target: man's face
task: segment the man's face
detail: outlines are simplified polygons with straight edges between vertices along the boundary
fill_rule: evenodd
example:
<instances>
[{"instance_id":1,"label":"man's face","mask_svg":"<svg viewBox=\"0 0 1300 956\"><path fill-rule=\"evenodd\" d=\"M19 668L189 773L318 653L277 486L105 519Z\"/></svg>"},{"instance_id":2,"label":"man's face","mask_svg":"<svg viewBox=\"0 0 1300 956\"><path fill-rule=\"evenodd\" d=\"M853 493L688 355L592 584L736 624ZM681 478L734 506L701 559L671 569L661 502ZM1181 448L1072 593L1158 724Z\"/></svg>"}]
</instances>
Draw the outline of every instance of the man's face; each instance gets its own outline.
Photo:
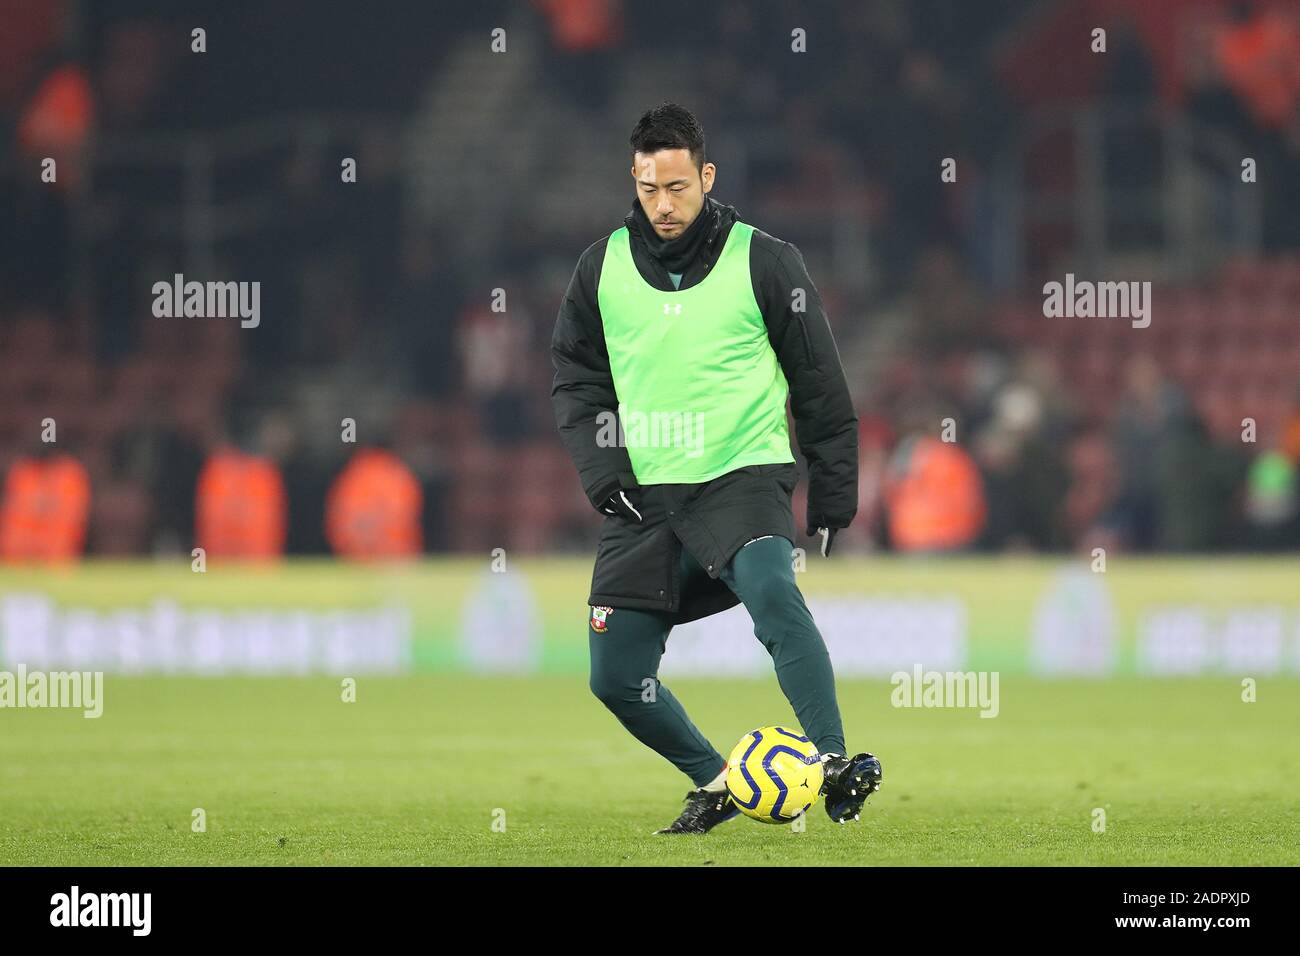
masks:
<instances>
[{"instance_id":1,"label":"man's face","mask_svg":"<svg viewBox=\"0 0 1300 956\"><path fill-rule=\"evenodd\" d=\"M702 170L697 170L688 149L663 149L651 154L635 152L632 171L638 197L644 211L660 238L666 240L677 238L690 226L702 208L705 196L711 189L716 169L712 163L704 163Z\"/></svg>"}]
</instances>

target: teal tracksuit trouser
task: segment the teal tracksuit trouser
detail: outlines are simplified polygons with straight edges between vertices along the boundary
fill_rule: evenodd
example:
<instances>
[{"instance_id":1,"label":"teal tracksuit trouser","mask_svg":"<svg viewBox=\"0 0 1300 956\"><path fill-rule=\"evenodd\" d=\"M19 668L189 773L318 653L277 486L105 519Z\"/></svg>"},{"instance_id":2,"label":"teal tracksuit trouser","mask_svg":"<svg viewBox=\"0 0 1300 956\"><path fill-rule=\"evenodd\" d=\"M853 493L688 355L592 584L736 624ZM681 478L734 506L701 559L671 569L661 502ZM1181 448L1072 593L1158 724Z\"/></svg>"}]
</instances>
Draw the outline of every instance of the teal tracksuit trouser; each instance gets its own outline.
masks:
<instances>
[{"instance_id":1,"label":"teal tracksuit trouser","mask_svg":"<svg viewBox=\"0 0 1300 956\"><path fill-rule=\"evenodd\" d=\"M833 672L827 649L797 586L791 561L792 543L784 537L772 536L753 541L738 550L720 577L739 599L753 620L756 637L771 654L779 683L803 731L822 752L845 753L843 729L835 692ZM617 608L605 618L605 631L589 626L590 688L631 734L679 768L699 787L715 778L726 762L693 723L676 697L657 678L671 626L669 615L659 612ZM681 561L683 590L708 576L705 571L683 547Z\"/></svg>"}]
</instances>

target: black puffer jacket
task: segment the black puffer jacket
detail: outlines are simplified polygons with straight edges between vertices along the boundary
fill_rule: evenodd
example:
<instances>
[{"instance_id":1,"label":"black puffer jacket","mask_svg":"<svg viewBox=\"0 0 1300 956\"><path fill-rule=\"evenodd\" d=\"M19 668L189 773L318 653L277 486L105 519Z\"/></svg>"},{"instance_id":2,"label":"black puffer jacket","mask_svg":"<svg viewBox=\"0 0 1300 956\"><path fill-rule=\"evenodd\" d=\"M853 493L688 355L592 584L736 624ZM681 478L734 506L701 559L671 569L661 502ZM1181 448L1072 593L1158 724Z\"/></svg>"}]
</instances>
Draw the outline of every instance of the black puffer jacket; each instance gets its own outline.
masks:
<instances>
[{"instance_id":1,"label":"black puffer jacket","mask_svg":"<svg viewBox=\"0 0 1300 956\"><path fill-rule=\"evenodd\" d=\"M792 463L745 467L699 485L658 485L642 489L644 523L607 517L598 550L589 604L664 610L681 623L733 606L738 600L716 577L744 542L769 533L796 539L790 500L798 470ZM751 243L750 273L770 342L787 380L798 448L807 461L809 482L807 527L847 528L856 513L858 474L857 422L841 363L821 301L797 247L756 229ZM595 507L617 489L639 487L625 447L598 444L599 413L617 411L618 400L612 379L597 295L607 236L583 251L560 308L551 346L556 374L551 395L560 435L577 468L585 493ZM708 198L708 231L681 277L680 290L703 281L719 256L737 216L735 209ZM634 261L642 277L657 290L675 291L666 266L648 247L661 245L636 202L626 219ZM683 603L677 579L679 549L683 544L709 572L712 586ZM804 290L804 312L793 309L795 288Z\"/></svg>"}]
</instances>

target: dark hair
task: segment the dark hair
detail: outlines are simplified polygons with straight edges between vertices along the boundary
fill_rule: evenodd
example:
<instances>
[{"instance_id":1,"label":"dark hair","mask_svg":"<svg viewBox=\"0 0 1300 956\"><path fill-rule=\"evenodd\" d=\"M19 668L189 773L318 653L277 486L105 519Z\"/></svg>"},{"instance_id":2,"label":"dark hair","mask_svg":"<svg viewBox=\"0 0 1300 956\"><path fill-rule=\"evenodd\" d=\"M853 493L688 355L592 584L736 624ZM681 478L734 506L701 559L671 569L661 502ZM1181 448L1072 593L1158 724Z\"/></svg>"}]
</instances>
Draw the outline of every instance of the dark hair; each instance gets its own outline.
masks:
<instances>
[{"instance_id":1,"label":"dark hair","mask_svg":"<svg viewBox=\"0 0 1300 956\"><path fill-rule=\"evenodd\" d=\"M638 152L648 154L664 149L687 149L700 172L705 162L705 137L703 129L692 112L677 104L665 102L648 110L641 116L630 137L630 144L634 154Z\"/></svg>"}]
</instances>

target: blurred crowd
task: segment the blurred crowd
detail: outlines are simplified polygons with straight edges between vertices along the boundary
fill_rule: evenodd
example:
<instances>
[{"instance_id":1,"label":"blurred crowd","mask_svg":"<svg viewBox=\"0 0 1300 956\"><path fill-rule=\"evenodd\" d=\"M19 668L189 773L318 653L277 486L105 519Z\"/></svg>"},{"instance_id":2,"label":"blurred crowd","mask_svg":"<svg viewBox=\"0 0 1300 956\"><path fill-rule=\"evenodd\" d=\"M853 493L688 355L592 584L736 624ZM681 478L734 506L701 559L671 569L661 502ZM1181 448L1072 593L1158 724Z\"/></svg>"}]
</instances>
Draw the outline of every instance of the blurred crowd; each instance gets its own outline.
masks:
<instances>
[{"instance_id":1,"label":"blurred crowd","mask_svg":"<svg viewBox=\"0 0 1300 956\"><path fill-rule=\"evenodd\" d=\"M1141 551L1253 550L1300 547L1296 470L1300 465L1300 340L1297 335L1300 145L1300 13L1288 3L1060 3L1049 18L1031 4L884 0L799 9L810 55L792 56L785 4L734 0L691 12L691 28L671 30L672 49L694 63L709 141L784 139L800 148L753 154L741 196L728 195L722 155L721 200L814 212L854 203L872 235L871 282L839 284L810 256L862 416L861 509L847 543L862 550L1057 550L1104 545ZM411 114L440 77L450 38L520 21L544 41L547 68L537 81L606 128L634 122L616 113L622 59L663 39L664 8L607 0L538 0L370 19L364 35L322 28L311 44L284 24L318 20L310 4L288 3L298 17L249 12L209 31L209 61L189 54L190 28L161 5L1 4L9 29L0 90L2 125L0 291L0 558L188 551L195 545L230 556L333 552L363 558L506 546L538 551L587 546L597 523L555 438L549 398L551 325L574 261L595 234L510 229L486 260L467 269L456 248L463 224L413 220L401 129L364 127L327 149L310 140L268 155L212 188L232 211L253 188L275 199L273 215L234 239L214 241L214 274L267 279L262 324L153 318L148 287L186 269L185 242L158 236L141 198L185 200L189 184L141 162L84 162L97 139L173 135L306 109ZM1019 235L1025 267L1009 271L995 176L999 156L1031 110L1073 102L1153 106L1215 131L1256 159L1264 200L1258 250L1247 262L1222 262L1198 280L1169 280L1152 330L1069 328L1042 318L1034 291L1071 255L1068 234ZM1136 135L1113 144L1111 182L1144 189L1160 151ZM210 73L237 32L274 68ZM1108 59L1088 51L1088 25L1111 23ZM939 185L937 159L952 155L961 173L954 189ZM358 181L339 189L339 154L358 157ZM1026 176L1060 176L1061 156L1048 153ZM501 182L521 207L543 183ZM1134 235L1128 245L1160 245L1160 236ZM44 158L56 160L57 179L41 178Z\"/></svg>"}]
</instances>

